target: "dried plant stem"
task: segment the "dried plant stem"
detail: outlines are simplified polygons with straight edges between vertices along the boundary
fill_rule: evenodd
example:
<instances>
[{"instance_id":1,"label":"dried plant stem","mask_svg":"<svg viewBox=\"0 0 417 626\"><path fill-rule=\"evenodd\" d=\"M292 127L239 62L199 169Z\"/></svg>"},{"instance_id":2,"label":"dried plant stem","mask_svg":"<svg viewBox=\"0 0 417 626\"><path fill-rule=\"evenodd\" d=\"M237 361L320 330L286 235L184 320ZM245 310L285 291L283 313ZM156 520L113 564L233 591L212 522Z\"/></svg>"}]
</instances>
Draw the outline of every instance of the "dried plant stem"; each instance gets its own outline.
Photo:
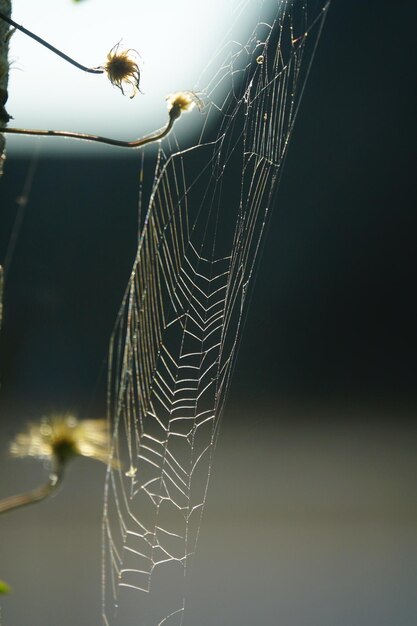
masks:
<instances>
[{"instance_id":1,"label":"dried plant stem","mask_svg":"<svg viewBox=\"0 0 417 626\"><path fill-rule=\"evenodd\" d=\"M5 108L8 96L8 90L7 92L9 69L8 56L9 34L9 27L6 22L0 21L0 175L1 177L4 162L5 160L5 139L1 131L4 125L9 121L10 117ZM0 0L0 11L6 15L10 15L11 9L11 0Z\"/></svg>"},{"instance_id":2,"label":"dried plant stem","mask_svg":"<svg viewBox=\"0 0 417 626\"><path fill-rule=\"evenodd\" d=\"M3 133L35 136L66 137L70 138L96 142L120 147L131 148L138 148L150 143L158 141L168 135L172 128L176 119L180 116L181 110L176 107L172 107L169 113L169 119L166 126L145 137L130 141L119 140L91 134L68 131L50 130L23 129L17 128L4 128Z\"/></svg>"},{"instance_id":3,"label":"dried plant stem","mask_svg":"<svg viewBox=\"0 0 417 626\"><path fill-rule=\"evenodd\" d=\"M89 68L79 63L52 45L37 35L27 29L23 26L17 23L7 15L0 11L0 18L18 30L22 32L36 41L74 66L81 70L89 73L100 74L104 73L104 68Z\"/></svg>"},{"instance_id":4,"label":"dried plant stem","mask_svg":"<svg viewBox=\"0 0 417 626\"><path fill-rule=\"evenodd\" d=\"M57 471L50 474L48 482L28 492L11 496L0 501L0 514L12 510L34 503L38 502L46 498L56 491L62 482L63 474L63 465Z\"/></svg>"}]
</instances>

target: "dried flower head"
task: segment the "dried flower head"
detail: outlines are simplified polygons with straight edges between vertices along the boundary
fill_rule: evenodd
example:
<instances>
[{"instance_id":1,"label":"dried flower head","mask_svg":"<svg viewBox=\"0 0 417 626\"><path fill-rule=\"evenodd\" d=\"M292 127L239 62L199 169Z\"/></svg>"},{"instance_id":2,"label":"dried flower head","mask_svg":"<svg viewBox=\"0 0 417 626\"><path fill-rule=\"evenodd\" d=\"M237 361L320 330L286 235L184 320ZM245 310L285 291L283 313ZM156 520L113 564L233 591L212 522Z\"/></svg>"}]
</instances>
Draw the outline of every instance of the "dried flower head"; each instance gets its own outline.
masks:
<instances>
[{"instance_id":1,"label":"dried flower head","mask_svg":"<svg viewBox=\"0 0 417 626\"><path fill-rule=\"evenodd\" d=\"M26 432L17 435L10 448L11 453L19 458L28 456L50 461L54 464L61 466L74 456L86 456L107 463L109 459L109 446L110 440L106 420L86 420L78 421L72 414L62 416L54 416L43 418L39 424L29 424Z\"/></svg>"},{"instance_id":2,"label":"dried flower head","mask_svg":"<svg viewBox=\"0 0 417 626\"><path fill-rule=\"evenodd\" d=\"M170 115L178 118L183 111L191 111L196 105L200 110L203 108L203 104L199 97L195 93L191 91L185 91L181 92L178 92L171 94L166 98Z\"/></svg>"},{"instance_id":3,"label":"dried flower head","mask_svg":"<svg viewBox=\"0 0 417 626\"><path fill-rule=\"evenodd\" d=\"M124 89L128 88L131 94L130 97L132 98L139 92L140 76L140 72L137 60L138 52L132 49L121 50L119 41L110 51L107 56L107 62L103 67L107 74L112 85L120 89L125 96Z\"/></svg>"}]
</instances>

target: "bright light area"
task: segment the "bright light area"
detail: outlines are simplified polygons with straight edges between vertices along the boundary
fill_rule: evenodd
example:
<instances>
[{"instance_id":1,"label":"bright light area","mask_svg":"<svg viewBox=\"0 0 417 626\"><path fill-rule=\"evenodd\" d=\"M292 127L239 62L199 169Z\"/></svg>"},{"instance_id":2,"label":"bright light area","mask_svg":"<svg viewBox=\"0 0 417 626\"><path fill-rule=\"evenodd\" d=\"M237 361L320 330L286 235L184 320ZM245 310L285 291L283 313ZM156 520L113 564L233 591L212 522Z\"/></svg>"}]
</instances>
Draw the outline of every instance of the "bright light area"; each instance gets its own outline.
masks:
<instances>
[{"instance_id":1,"label":"bright light area","mask_svg":"<svg viewBox=\"0 0 417 626\"><path fill-rule=\"evenodd\" d=\"M156 0L152 2L96 0L75 3L70 0L13 0L13 19L57 47L80 63L89 67L103 65L111 48L121 40L124 47L136 49L140 55L141 92L131 100L108 82L106 75L92 75L78 70L19 31L15 32L11 39L9 58L11 62L8 109L13 118L9 125L16 127L80 131L131 140L164 126L167 120L166 96L172 92L194 89L202 72L225 40L245 41L247 18L263 3L252 0L212 0L205 2L194 0ZM86 143L53 138L40 139L43 152L57 150L64 152L85 150ZM33 138L7 137L9 153L33 151ZM187 124L182 120L176 125L177 134L201 126L200 113L193 111ZM104 148L88 146L88 151Z\"/></svg>"}]
</instances>

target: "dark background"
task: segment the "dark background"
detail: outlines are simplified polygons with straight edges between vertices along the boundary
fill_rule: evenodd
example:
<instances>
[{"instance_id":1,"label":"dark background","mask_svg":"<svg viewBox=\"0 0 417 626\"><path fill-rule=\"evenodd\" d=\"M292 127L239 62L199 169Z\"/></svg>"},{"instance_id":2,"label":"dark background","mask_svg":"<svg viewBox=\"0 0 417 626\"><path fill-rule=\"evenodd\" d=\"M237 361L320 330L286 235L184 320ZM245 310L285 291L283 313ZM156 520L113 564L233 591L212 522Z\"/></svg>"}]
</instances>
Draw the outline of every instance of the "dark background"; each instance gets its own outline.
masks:
<instances>
[{"instance_id":1,"label":"dark background","mask_svg":"<svg viewBox=\"0 0 417 626\"><path fill-rule=\"evenodd\" d=\"M415 60L411 29L416 13L414 3L403 3L393 12L390 3L336 3L332 4L296 124L254 293L232 393L241 395L273 395L287 402L361 404L405 410L417 403L414 362L416 349L414 279L416 266L414 184L415 123L414 102ZM106 353L108 340L132 263L136 242L139 156L103 151L99 158L47 158L40 153L7 279L1 351L2 404L19 406L18 414L72 408L83 415L86 411L101 412L102 386L94 399L92 395ZM1 187L0 255L4 260L30 160L9 157Z\"/></svg>"},{"instance_id":2,"label":"dark background","mask_svg":"<svg viewBox=\"0 0 417 626\"><path fill-rule=\"evenodd\" d=\"M331 5L296 124L252 298L219 442L202 541L194 592L199 624L348 625L415 624L416 607L416 456L416 311L415 106L415 42L416 6L414 2L335 2ZM131 267L136 244L139 155L89 159L46 158L40 154L6 282L4 323L1 335L1 427L5 477L16 475L16 462L6 460L7 442L25 420L53 411L73 409L80 417L101 416L105 409L106 356L108 340ZM63 522L74 517L67 500L76 493L89 520L76 523L90 525L91 571L99 567L100 488L75 472L62 513L57 498L49 505L58 511L47 528L40 509L17 515L9 553L0 562L13 563L13 545L36 562L44 555L18 533L29 524L37 532L35 545L47 544ZM4 259L31 159L9 157L1 185L0 259ZM27 617L25 623L56 624L53 617L45 617L41 591L37 588L39 622ZM6 570L2 576L29 594L30 572L14 579ZM99 596L99 574L91 573L90 595ZM80 588L83 610L98 613ZM18 615L17 601L9 600L9 615ZM46 558L45 577L54 568ZM77 576L77 561L68 570ZM87 481L80 492L77 480ZM103 479L97 468L96 485Z\"/></svg>"}]
</instances>

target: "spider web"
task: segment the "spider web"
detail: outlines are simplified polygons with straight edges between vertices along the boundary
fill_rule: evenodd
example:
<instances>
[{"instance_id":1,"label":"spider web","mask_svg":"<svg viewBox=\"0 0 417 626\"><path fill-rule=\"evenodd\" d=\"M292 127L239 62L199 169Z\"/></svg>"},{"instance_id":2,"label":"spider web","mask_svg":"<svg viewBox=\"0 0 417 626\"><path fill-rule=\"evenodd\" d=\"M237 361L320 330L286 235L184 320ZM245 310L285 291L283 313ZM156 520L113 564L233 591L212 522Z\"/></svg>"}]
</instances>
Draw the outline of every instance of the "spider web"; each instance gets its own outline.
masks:
<instances>
[{"instance_id":1,"label":"spider web","mask_svg":"<svg viewBox=\"0 0 417 626\"><path fill-rule=\"evenodd\" d=\"M255 27L244 44L225 39L202 74L196 89L203 97L205 106L200 137L192 147L182 148L173 134L157 151L154 182L134 264L110 344L108 392L108 408L113 436L112 463L107 472L103 526L103 619L105 624L180 625L184 623L187 582L198 538L217 436L247 306L250 282L253 277L299 103L329 2L259 2L259 14L252 20ZM238 0L230 4L230 21L242 18L246 11L253 13L253 2Z\"/></svg>"}]
</instances>

